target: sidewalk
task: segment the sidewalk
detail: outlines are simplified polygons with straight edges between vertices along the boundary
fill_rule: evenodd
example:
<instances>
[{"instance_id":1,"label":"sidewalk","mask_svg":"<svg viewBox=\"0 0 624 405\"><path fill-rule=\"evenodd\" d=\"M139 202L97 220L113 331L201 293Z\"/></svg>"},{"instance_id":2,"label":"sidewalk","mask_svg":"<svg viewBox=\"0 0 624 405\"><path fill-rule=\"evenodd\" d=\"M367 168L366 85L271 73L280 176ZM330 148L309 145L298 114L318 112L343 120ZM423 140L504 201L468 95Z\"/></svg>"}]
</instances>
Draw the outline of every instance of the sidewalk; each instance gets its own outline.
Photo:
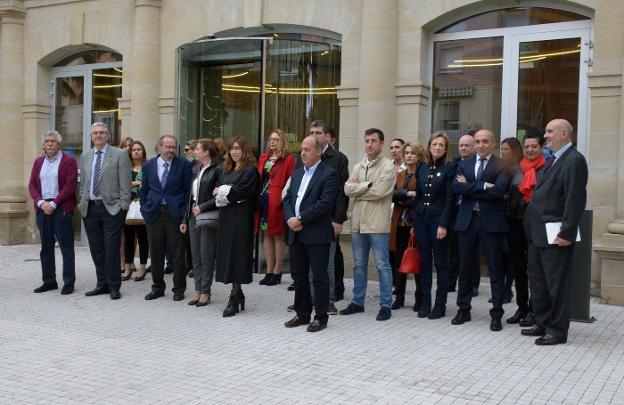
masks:
<instances>
[{"instance_id":1,"label":"sidewalk","mask_svg":"<svg viewBox=\"0 0 624 405\"><path fill-rule=\"evenodd\" d=\"M61 297L58 290L36 295L31 291L41 284L38 245L0 247L0 397L0 404L279 404L370 404L374 403L439 404L596 404L624 404L624 308L592 303L593 324L572 323L568 344L552 347L538 347L531 338L520 336L519 327L505 324L502 332L489 331L488 284L482 283L480 296L473 300L472 322L457 327L449 323L455 311L455 293L450 293L447 317L434 321L417 318L413 310L413 283L408 283L408 307L394 312L390 321L378 322L374 319L378 309L377 282L370 282L365 314L330 317L328 329L313 335L303 328L285 329L282 324L293 315L286 310L294 294L285 290L291 280L287 275L280 286L264 287L255 283L245 287L247 310L232 318L221 318L229 287L215 282L211 305L199 309L171 299L171 276L166 276L168 290L165 297L149 302L142 298L150 290L150 276L144 282L124 281L121 300L113 301L106 295L86 298L83 293L95 286L95 275L88 249L77 247L77 274L76 293ZM505 318L513 314L516 305L507 304ZM351 280L347 280L347 300L350 296ZM343 309L349 301L340 301L337 306ZM188 298L193 285L189 278Z\"/></svg>"}]
</instances>

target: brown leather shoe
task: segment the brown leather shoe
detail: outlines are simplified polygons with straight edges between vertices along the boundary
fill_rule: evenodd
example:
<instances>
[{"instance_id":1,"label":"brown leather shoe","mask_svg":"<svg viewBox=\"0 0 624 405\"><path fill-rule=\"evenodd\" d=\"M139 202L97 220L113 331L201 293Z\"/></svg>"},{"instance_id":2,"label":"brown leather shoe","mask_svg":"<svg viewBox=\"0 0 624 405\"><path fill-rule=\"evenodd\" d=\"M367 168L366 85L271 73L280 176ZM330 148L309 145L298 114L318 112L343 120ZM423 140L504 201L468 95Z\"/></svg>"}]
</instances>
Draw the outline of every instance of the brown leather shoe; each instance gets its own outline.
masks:
<instances>
[{"instance_id":1,"label":"brown leather shoe","mask_svg":"<svg viewBox=\"0 0 624 405\"><path fill-rule=\"evenodd\" d=\"M327 327L327 323L323 323L320 321L316 319L311 323L310 323L306 330L309 332L317 332L322 330L326 328Z\"/></svg>"},{"instance_id":2,"label":"brown leather shoe","mask_svg":"<svg viewBox=\"0 0 624 405\"><path fill-rule=\"evenodd\" d=\"M284 327L291 328L299 326L306 325L309 323L309 320L305 320L301 319L297 316L296 316L284 323Z\"/></svg>"},{"instance_id":3,"label":"brown leather shoe","mask_svg":"<svg viewBox=\"0 0 624 405\"><path fill-rule=\"evenodd\" d=\"M545 329L539 326L536 325L528 329L523 329L521 330L521 334L525 336L544 336L545 334Z\"/></svg>"}]
</instances>

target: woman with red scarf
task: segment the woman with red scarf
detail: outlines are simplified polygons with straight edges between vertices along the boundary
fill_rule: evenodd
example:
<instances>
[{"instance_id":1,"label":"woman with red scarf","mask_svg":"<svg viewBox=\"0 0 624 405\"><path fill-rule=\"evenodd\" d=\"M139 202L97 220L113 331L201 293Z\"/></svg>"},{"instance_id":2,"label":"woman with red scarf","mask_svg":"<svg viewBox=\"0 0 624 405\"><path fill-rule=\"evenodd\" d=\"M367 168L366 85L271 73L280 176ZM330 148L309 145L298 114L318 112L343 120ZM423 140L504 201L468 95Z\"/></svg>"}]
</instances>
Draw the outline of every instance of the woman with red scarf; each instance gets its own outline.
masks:
<instances>
[{"instance_id":1,"label":"woman with red scarf","mask_svg":"<svg viewBox=\"0 0 624 405\"><path fill-rule=\"evenodd\" d=\"M542 153L544 140L542 135L537 131L527 133L524 140L524 156L517 166L513 168L508 201L508 215L510 230L508 236L508 240L514 272L516 295L516 302L519 308L512 317L507 319L508 324L519 324L524 327L534 326L534 322L529 296L527 266L527 241L523 225L524 214L527 206L531 200L536 183L538 174L545 166L546 161Z\"/></svg>"}]
</instances>

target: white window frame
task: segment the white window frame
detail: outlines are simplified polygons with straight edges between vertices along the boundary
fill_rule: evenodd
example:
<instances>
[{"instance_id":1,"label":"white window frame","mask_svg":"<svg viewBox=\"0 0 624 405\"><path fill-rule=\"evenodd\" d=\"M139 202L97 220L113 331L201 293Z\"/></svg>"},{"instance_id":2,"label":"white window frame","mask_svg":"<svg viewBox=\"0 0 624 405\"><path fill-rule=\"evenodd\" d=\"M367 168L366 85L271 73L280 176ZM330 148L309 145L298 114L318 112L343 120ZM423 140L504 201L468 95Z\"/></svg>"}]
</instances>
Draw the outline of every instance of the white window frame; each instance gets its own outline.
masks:
<instances>
[{"instance_id":1,"label":"white window frame","mask_svg":"<svg viewBox=\"0 0 624 405\"><path fill-rule=\"evenodd\" d=\"M519 27L499 28L450 33L433 34L429 45L428 80L431 86L428 110L428 120L425 126L426 133L431 133L433 116L433 102L434 46L435 42L492 37L503 37L503 76L501 102L501 140L516 134L518 85L518 59L513 57L518 54L520 43L535 41L581 37L581 45L579 79L578 124L576 129L578 150L588 157L589 139L588 135L590 102L587 75L592 70L588 62L591 57L591 51L590 44L593 39L593 20L576 21L547 24L539 24Z\"/></svg>"}]
</instances>

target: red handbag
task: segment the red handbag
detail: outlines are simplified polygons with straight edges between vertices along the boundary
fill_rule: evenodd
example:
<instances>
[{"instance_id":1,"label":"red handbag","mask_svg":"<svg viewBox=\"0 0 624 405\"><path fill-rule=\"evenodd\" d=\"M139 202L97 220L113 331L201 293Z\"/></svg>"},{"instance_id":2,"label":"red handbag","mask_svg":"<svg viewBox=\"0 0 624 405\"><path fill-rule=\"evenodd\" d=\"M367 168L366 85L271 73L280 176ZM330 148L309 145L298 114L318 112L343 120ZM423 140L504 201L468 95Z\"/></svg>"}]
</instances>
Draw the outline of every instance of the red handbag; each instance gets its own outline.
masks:
<instances>
[{"instance_id":1,"label":"red handbag","mask_svg":"<svg viewBox=\"0 0 624 405\"><path fill-rule=\"evenodd\" d=\"M414 236L410 234L408 245L403 255L400 267L398 271L405 274L419 274L421 265L420 258L420 253L418 249L414 244Z\"/></svg>"}]
</instances>

